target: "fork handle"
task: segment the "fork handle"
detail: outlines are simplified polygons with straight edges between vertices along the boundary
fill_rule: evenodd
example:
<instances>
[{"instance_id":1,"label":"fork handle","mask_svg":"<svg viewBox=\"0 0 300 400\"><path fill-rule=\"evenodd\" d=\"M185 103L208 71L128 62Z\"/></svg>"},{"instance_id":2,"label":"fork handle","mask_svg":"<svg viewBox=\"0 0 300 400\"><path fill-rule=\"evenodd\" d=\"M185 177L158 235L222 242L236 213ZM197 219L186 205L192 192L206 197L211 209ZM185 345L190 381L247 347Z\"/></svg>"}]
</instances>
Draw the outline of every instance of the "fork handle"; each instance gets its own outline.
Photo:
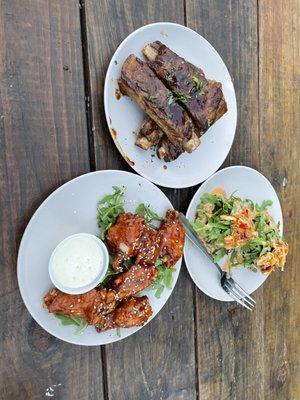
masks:
<instances>
[{"instance_id":1,"label":"fork handle","mask_svg":"<svg viewBox=\"0 0 300 400\"><path fill-rule=\"evenodd\" d=\"M181 213L180 214L180 218L185 228L185 231L187 236L192 242L202 253L204 255L209 258L218 270L222 276L224 272L220 267L213 259L211 255L205 248L201 243L198 237L196 232L192 226L187 218Z\"/></svg>"}]
</instances>

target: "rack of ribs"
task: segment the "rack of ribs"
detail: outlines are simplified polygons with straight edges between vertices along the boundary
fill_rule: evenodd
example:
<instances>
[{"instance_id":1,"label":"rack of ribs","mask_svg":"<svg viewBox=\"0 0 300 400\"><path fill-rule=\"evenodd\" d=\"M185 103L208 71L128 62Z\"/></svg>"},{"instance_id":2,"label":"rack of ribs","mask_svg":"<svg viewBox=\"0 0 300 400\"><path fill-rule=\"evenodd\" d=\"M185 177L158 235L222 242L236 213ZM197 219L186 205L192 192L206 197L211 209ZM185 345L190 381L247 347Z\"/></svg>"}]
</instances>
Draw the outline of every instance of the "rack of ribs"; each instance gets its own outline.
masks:
<instances>
[{"instance_id":1,"label":"rack of ribs","mask_svg":"<svg viewBox=\"0 0 300 400\"><path fill-rule=\"evenodd\" d=\"M132 54L125 61L122 67L121 76L119 80L119 86L122 92L128 95L135 100L151 119L155 122L168 138L172 144L182 151L192 152L197 148L200 142L196 129L188 113L175 101L169 102L172 94L162 82L149 67L147 64L136 57Z\"/></svg>"},{"instance_id":2,"label":"rack of ribs","mask_svg":"<svg viewBox=\"0 0 300 400\"><path fill-rule=\"evenodd\" d=\"M215 122L227 112L227 105L222 90L222 83L212 80L208 80L202 70L179 56L159 41L148 44L142 51L148 60L148 65L155 73L174 94L175 98L182 102L183 106L188 112L196 126L202 134Z\"/></svg>"}]
</instances>

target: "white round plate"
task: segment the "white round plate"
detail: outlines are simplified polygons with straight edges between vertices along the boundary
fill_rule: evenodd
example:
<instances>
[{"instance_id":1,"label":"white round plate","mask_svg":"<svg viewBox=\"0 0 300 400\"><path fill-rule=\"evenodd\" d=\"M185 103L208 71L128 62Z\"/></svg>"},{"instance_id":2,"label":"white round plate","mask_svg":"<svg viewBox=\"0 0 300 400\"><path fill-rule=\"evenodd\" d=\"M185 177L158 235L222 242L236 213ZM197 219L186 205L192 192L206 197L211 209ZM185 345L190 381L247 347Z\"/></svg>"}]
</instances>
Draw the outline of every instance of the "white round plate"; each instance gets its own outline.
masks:
<instances>
[{"instance_id":1,"label":"white round plate","mask_svg":"<svg viewBox=\"0 0 300 400\"><path fill-rule=\"evenodd\" d=\"M280 221L280 229L281 235L283 223L282 214L280 203L276 193L270 182L260 173L252 168L241 166L233 166L221 170L216 173L205 182L198 190L195 194L188 208L186 216L192 222L195 218L197 205L199 204L201 196L205 193L210 193L214 188L219 187L223 188L228 196L236 191L236 196L253 200L256 203L260 203L264 200L271 200L273 203L269 210L276 223ZM209 296L221 301L233 301L220 286L220 277L219 273L210 260L200 253L194 245L187 239L184 250L185 263L192 278L197 287ZM247 293L251 293L257 289L265 280L268 277L259 272L253 272L241 267L233 270L233 277Z\"/></svg>"},{"instance_id":2,"label":"white round plate","mask_svg":"<svg viewBox=\"0 0 300 400\"><path fill-rule=\"evenodd\" d=\"M124 158L135 171L158 185L174 188L183 188L195 185L205 180L218 169L225 159L231 147L235 135L237 115L236 100L233 84L227 68L218 53L204 38L194 31L181 25L163 22L147 25L131 33L119 46L112 58L107 71L104 89L104 103L106 119L115 144ZM219 120L202 136L200 146L191 154L185 153L173 162L165 163L155 155L155 150L145 151L134 145L135 137L134 132L145 117L144 113L135 102L125 95L118 100L115 94L118 85L117 81L120 76L122 65L126 58L132 53L144 60L141 50L147 44L155 40L160 40L178 54L202 69L207 78L222 82L224 94L228 107L227 113Z\"/></svg>"},{"instance_id":3,"label":"white round plate","mask_svg":"<svg viewBox=\"0 0 300 400\"><path fill-rule=\"evenodd\" d=\"M147 180L135 174L122 171L107 170L89 173L69 181L54 192L45 200L32 217L24 233L21 243L18 256L18 283L23 300L28 310L37 323L50 333L58 338L68 342L80 345L101 345L117 341L138 331L142 327L137 327L126 329L121 329L121 337L117 336L116 330L99 333L90 325L81 335L75 335L75 326L62 326L57 318L42 307L43 297L53 286L50 279L48 269L49 259L53 250L60 241L73 234L83 232L98 235L96 207L99 199L113 191L112 186L125 186L125 211L134 211L137 205L142 202L148 204L158 214L164 216L167 210L173 208L170 202L160 189ZM175 266L176 270L173 274L174 280L171 290L165 288L159 300L154 295L154 291L144 291L148 296L153 310L153 314L150 320L160 311L169 297L176 283L181 265L180 259Z\"/></svg>"}]
</instances>

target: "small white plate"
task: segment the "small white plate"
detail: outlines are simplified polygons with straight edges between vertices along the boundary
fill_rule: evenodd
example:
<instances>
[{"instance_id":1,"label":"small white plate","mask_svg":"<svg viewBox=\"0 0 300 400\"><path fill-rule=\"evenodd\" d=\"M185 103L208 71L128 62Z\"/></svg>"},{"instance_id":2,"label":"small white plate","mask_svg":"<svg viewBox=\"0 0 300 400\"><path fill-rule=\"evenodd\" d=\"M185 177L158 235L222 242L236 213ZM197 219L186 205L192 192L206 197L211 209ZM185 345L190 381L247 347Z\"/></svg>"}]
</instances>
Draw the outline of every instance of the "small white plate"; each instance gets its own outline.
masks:
<instances>
[{"instance_id":1,"label":"small white plate","mask_svg":"<svg viewBox=\"0 0 300 400\"><path fill-rule=\"evenodd\" d=\"M53 286L49 277L48 265L51 254L57 244L70 235L82 232L86 232L95 235L99 234L96 207L98 202L104 195L112 192L112 186L125 187L125 210L133 212L139 203L147 203L159 215L164 216L166 211L173 208L171 203L161 190L147 180L135 174L122 171L106 170L86 174L72 180L63 185L55 191L45 200L32 217L24 233L19 250L17 267L19 288L24 302L28 310L37 323L54 336L67 342L82 345L100 345L114 342L129 336L143 327L137 327L126 329L121 329L121 337L117 336L116 329L101 333L97 333L94 327L90 326L80 335L75 335L75 326L62 326L57 318L42 307L43 297ZM154 291L145 290L143 293L148 295L154 313L149 321L159 312L168 299L176 283L181 265L180 259L175 266L176 270L173 274L174 279L171 291L165 287L160 299L155 298Z\"/></svg>"},{"instance_id":2,"label":"small white plate","mask_svg":"<svg viewBox=\"0 0 300 400\"><path fill-rule=\"evenodd\" d=\"M248 198L252 200L256 203L260 203L264 200L271 200L273 203L269 210L276 223L280 221L280 231L282 235L283 221L280 203L276 193L270 182L260 173L252 168L241 166L233 166L221 170L216 173L205 182L198 190L195 194L188 208L186 216L192 222L195 218L197 205L199 204L201 196L205 193L210 193L214 188L219 187L223 188L228 196L236 191L236 195L243 198ZM184 250L185 263L192 278L197 287L209 296L221 301L233 301L220 286L220 277L219 273L210 260L200 253L194 245L187 239ZM266 280L267 276L259 272L253 272L241 267L233 269L233 277L247 293L251 293L257 289Z\"/></svg>"},{"instance_id":3,"label":"small white plate","mask_svg":"<svg viewBox=\"0 0 300 400\"><path fill-rule=\"evenodd\" d=\"M195 185L205 180L218 169L225 159L232 145L236 128L237 113L235 92L230 75L223 61L215 49L201 36L193 30L178 24L161 22L144 26L130 34L119 46L112 58L107 71L104 89L104 104L106 119L115 144L124 158L135 171L158 185L174 188L183 188ZM166 163L157 158L154 150L145 151L136 146L134 132L145 117L144 113L135 102L128 97L123 95L118 101L115 95L118 85L117 81L120 76L122 65L126 58L132 53L144 60L141 50L147 44L158 39L188 61L202 68L207 78L222 82L224 95L228 106L228 112L218 121L202 136L200 146L191 154L185 153L173 162Z\"/></svg>"}]
</instances>

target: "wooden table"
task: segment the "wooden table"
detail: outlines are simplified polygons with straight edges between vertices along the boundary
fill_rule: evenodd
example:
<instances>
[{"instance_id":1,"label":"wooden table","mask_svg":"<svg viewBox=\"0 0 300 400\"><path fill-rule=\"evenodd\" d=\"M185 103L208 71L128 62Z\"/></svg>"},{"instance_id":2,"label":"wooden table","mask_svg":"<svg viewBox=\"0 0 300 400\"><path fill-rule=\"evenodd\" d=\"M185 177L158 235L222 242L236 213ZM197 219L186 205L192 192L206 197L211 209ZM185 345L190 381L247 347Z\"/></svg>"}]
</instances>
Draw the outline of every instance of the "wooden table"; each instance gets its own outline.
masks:
<instances>
[{"instance_id":1,"label":"wooden table","mask_svg":"<svg viewBox=\"0 0 300 400\"><path fill-rule=\"evenodd\" d=\"M1 237L0 268L0 397L4 400L49 398L45 394L51 385L59 385L47 392L57 399L154 400L191 400L245 399L296 400L300 397L299 333L300 270L299 243L300 218L299 111L300 60L299 53L300 32L299 5L298 0L163 0L81 0L2 0L0 12L1 57L0 72L1 105L0 204ZM257 168L270 179L281 199L285 221L285 234L291 248L285 273L276 273L254 294L258 305L251 313L236 305L214 301L197 290L184 268L171 298L157 317L146 327L130 338L115 344L99 347L76 347L54 338L37 325L26 310L19 293L16 274L16 260L19 243L25 227L36 208L54 189L75 176L98 169L129 169L114 146L107 128L103 111L103 81L108 62L119 43L136 28L155 21L172 21L191 27L209 40L222 56L234 80L238 104L238 124L235 142L224 166L242 164ZM176 208L184 212L195 191L195 187L182 190L163 190Z\"/></svg>"}]
</instances>

